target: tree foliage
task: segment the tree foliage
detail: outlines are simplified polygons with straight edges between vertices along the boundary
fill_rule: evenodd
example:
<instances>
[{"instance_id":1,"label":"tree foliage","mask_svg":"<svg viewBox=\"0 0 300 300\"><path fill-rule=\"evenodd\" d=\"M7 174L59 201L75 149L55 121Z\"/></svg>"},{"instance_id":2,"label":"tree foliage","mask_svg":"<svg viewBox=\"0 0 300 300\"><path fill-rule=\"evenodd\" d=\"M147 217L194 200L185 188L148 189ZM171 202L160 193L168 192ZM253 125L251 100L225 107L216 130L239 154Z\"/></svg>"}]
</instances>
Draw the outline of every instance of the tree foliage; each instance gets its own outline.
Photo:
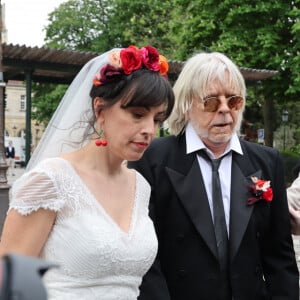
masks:
<instances>
[{"instance_id":1,"label":"tree foliage","mask_svg":"<svg viewBox=\"0 0 300 300\"><path fill-rule=\"evenodd\" d=\"M32 118L45 125L47 125L59 103L67 88L68 87L64 85L42 84L33 84L34 96L32 99L32 105L34 108L32 114Z\"/></svg>"},{"instance_id":2,"label":"tree foliage","mask_svg":"<svg viewBox=\"0 0 300 300\"><path fill-rule=\"evenodd\" d=\"M166 55L171 55L175 51L174 47L173 36L170 32L170 25L172 22L170 18L173 10L173 5L172 1L151 0L138 0L134 1L130 0L115 0L108 23L112 40L116 41L118 46L126 47L133 44L139 47L149 44L161 50Z\"/></svg>"},{"instance_id":3,"label":"tree foliage","mask_svg":"<svg viewBox=\"0 0 300 300\"><path fill-rule=\"evenodd\" d=\"M265 96L259 100L263 113L267 144L272 145L273 138L272 134L281 119L274 112L274 107L281 107L283 102L295 101L295 95L299 98L300 87L299 76L300 72L299 55L300 48L299 41L299 1L288 1L274 0L270 1L236 0L228 0L224 1L212 0L193 1L177 0L179 4L186 5L187 16L181 27L179 24L178 33L180 37L179 45L184 45L179 54L183 59L200 50L221 51L233 59L238 65L258 69L269 69L281 71L279 75L263 82L259 91ZM257 99L253 99L253 103L257 103Z\"/></svg>"},{"instance_id":4,"label":"tree foliage","mask_svg":"<svg viewBox=\"0 0 300 300\"><path fill-rule=\"evenodd\" d=\"M47 46L51 48L76 50L83 51L92 51L99 52L106 51L110 42L107 38L109 13L110 9L110 1L106 0L70 0L61 4L57 9L50 13L48 18L49 24L46 29L46 36L45 41Z\"/></svg>"}]
</instances>

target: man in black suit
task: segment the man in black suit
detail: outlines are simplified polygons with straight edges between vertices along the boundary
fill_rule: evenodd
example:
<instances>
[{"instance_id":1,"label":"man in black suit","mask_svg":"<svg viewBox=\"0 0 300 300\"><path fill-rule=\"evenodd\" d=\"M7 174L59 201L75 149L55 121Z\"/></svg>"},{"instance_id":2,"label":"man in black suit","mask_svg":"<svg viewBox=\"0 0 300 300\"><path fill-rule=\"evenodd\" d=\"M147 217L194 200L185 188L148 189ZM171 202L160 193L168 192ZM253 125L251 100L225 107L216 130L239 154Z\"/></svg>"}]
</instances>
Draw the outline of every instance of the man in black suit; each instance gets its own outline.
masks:
<instances>
[{"instance_id":1,"label":"man in black suit","mask_svg":"<svg viewBox=\"0 0 300 300\"><path fill-rule=\"evenodd\" d=\"M240 140L238 134L245 105L246 88L243 77L235 64L221 53L202 53L196 55L187 61L174 87L176 99L175 107L168 121L171 136L155 139L139 162L129 162L130 166L135 168L148 180L152 187L150 206L150 213L154 222L159 242L158 258L145 276L141 287L140 300L250 300L274 299L299 300L299 277L292 240L284 178L283 163L278 151L272 148ZM213 172L212 168L219 161L219 167Z\"/></svg>"},{"instance_id":2,"label":"man in black suit","mask_svg":"<svg viewBox=\"0 0 300 300\"><path fill-rule=\"evenodd\" d=\"M11 140L10 142L9 140L8 145L5 149L5 155L7 160L8 168L7 172L8 176L9 174L13 176L16 174L14 174L15 160L15 147L14 149L13 144Z\"/></svg>"}]
</instances>

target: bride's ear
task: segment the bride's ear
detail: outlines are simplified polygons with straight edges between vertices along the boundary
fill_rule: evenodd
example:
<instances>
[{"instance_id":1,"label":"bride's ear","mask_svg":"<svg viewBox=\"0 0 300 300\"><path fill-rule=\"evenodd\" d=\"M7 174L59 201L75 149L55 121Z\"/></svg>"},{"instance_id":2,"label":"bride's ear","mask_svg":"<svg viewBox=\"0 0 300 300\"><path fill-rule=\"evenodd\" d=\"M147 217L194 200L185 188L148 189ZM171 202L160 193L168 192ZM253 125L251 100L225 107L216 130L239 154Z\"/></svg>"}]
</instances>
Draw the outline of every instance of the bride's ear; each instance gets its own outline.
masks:
<instances>
[{"instance_id":1,"label":"bride's ear","mask_svg":"<svg viewBox=\"0 0 300 300\"><path fill-rule=\"evenodd\" d=\"M95 99L94 97L93 104L94 112L97 119L99 117L102 110L105 105L105 101L101 98L100 97L96 97Z\"/></svg>"}]
</instances>

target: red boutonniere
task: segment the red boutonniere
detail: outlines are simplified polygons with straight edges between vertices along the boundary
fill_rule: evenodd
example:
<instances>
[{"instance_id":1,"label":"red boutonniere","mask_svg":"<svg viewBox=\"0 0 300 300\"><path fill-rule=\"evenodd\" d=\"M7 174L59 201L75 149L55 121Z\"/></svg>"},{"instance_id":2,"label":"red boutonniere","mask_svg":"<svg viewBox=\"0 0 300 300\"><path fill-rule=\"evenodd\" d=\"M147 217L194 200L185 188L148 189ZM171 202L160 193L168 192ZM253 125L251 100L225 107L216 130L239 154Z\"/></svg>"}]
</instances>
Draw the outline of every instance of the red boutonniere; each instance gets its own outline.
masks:
<instances>
[{"instance_id":1,"label":"red boutonniere","mask_svg":"<svg viewBox=\"0 0 300 300\"><path fill-rule=\"evenodd\" d=\"M251 205L260 200L264 200L268 202L271 202L273 198L273 191L271 187L270 186L270 181L267 181L259 179L256 177L251 177L251 179L254 184L250 185L248 188L251 193L254 196L247 199L247 204L250 205Z\"/></svg>"}]
</instances>

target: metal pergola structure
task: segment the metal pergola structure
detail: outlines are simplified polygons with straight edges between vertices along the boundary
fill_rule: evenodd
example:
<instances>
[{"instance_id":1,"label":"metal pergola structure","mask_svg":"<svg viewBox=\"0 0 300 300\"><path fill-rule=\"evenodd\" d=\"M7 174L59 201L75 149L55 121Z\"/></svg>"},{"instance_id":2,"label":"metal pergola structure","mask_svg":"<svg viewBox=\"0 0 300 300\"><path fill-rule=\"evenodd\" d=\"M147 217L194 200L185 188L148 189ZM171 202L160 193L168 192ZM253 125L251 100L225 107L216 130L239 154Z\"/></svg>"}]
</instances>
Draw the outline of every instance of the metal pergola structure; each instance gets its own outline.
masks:
<instances>
[{"instance_id":1,"label":"metal pergola structure","mask_svg":"<svg viewBox=\"0 0 300 300\"><path fill-rule=\"evenodd\" d=\"M8 196L10 187L7 182L6 172L8 167L5 160L4 143L4 96L6 83L10 80L16 80L25 81L26 87L26 164L30 158L31 124L31 96L32 92L31 88L32 82L63 84L70 84L76 75L86 62L100 54L97 53L52 49L43 47L30 47L1 43L0 39L0 229L1 231L8 206L9 197ZM239 67L246 81L258 81L263 80L278 74L278 71L261 69L254 69ZM185 62L175 61L170 61L168 75L171 82L175 81Z\"/></svg>"}]
</instances>

